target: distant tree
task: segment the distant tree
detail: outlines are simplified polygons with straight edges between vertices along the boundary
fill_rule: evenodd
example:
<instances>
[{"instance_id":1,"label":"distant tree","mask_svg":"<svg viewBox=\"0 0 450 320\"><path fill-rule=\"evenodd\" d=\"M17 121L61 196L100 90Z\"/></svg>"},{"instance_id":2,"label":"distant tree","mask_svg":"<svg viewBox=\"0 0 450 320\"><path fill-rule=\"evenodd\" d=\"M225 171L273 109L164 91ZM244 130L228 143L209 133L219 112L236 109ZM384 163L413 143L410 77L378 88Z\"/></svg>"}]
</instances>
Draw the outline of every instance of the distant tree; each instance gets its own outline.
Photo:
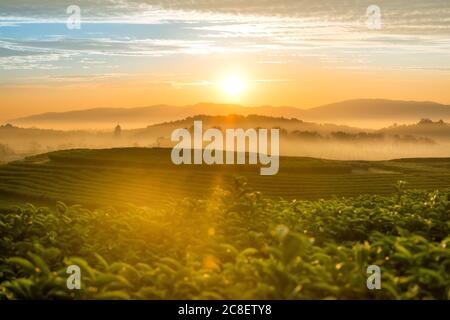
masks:
<instances>
[{"instance_id":1,"label":"distant tree","mask_svg":"<svg viewBox=\"0 0 450 320\"><path fill-rule=\"evenodd\" d=\"M419 124L433 124L433 121L432 120L427 118L424 118L420 120Z\"/></svg>"},{"instance_id":2,"label":"distant tree","mask_svg":"<svg viewBox=\"0 0 450 320\"><path fill-rule=\"evenodd\" d=\"M119 138L121 136L122 132L121 126L118 124L115 128L114 133L114 137Z\"/></svg>"}]
</instances>

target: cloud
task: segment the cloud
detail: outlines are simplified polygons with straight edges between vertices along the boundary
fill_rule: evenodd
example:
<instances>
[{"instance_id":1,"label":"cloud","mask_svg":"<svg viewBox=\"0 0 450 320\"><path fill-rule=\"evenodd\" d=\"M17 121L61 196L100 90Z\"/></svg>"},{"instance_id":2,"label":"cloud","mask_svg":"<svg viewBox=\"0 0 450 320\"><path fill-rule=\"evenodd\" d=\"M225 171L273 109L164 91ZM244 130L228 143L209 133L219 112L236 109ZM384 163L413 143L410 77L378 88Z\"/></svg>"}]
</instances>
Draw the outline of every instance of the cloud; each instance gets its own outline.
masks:
<instances>
[{"instance_id":1,"label":"cloud","mask_svg":"<svg viewBox=\"0 0 450 320\"><path fill-rule=\"evenodd\" d=\"M336 22L350 22L365 19L366 10L369 5L375 3L380 7L383 18L388 22L387 27L410 29L415 28L422 29L426 28L433 29L437 27L444 29L448 32L450 25L449 17L450 9L450 4L448 0L378 0L374 2L366 0L248 0L157 0L79 0L75 2L81 8L84 19L96 21L153 23L164 21L218 21L240 17L261 16L286 18L286 17L307 19L318 18L323 21ZM73 0L61 0L57 1L41 0L37 3L33 0L16 0L12 3L0 3L0 11L4 17L27 17L31 19L58 19L63 20L67 18L66 8L74 4Z\"/></svg>"},{"instance_id":2,"label":"cloud","mask_svg":"<svg viewBox=\"0 0 450 320\"><path fill-rule=\"evenodd\" d=\"M62 56L55 54L49 54L47 55L28 55L20 56L0 57L0 69L7 70L33 70L37 69L46 70L54 70L60 68L53 63L61 60Z\"/></svg>"},{"instance_id":3,"label":"cloud","mask_svg":"<svg viewBox=\"0 0 450 320\"><path fill-rule=\"evenodd\" d=\"M356 63L365 64L376 61L382 65L393 65L398 54L429 54L420 56L424 62L422 66L436 68L436 64L427 63L439 55L450 51L450 2L446 0L376 0L381 9L382 29L376 31L366 28L366 9L373 2L366 0L276 0L193 0L189 1L173 0L152 1L148 0L77 0L82 12L82 23L105 26L103 32L89 35L83 31L70 33L66 30L61 34L38 34L30 30L30 35L17 34L8 29L19 29L28 24L58 23L65 24L67 17L66 8L73 4L73 0L49 1L16 0L12 3L0 3L0 65L1 69L57 68L56 61L79 59L94 67L93 59L107 65L101 57L145 57L154 58L178 55L198 55L232 53L262 53L268 57L276 53L284 53L291 58L314 57L327 64ZM127 37L119 30L105 24L121 24L125 28L131 24L142 26L141 29L129 29ZM284 63L284 59L261 59L267 63ZM450 58L439 57L439 64L450 65ZM154 32L146 37L144 30ZM126 64L126 60L116 63Z\"/></svg>"}]
</instances>

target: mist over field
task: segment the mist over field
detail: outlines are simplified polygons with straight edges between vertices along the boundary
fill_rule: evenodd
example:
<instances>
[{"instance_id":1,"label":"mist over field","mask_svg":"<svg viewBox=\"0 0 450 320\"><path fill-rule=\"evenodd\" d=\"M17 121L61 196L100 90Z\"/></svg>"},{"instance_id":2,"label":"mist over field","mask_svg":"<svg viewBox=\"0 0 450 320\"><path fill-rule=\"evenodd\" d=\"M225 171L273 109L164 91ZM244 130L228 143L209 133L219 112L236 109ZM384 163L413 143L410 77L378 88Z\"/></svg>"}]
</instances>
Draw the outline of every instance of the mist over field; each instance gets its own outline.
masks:
<instances>
[{"instance_id":1,"label":"mist over field","mask_svg":"<svg viewBox=\"0 0 450 320\"><path fill-rule=\"evenodd\" d=\"M98 129L80 129L84 126L93 124L86 119L87 115L92 115L93 111L78 111L78 120L85 119L78 130L64 130L29 128L8 124L0 127L1 160L6 161L30 155L58 150L80 148L145 147L173 147L176 143L170 139L172 132L178 128L191 128L195 120L201 120L204 124L204 129L218 128L224 132L228 129L276 128L280 129L280 155L310 157L343 160L383 160L413 157L450 157L450 125L442 120L435 121L424 118L415 123L401 124L396 123L387 127L374 129L345 125L338 125L326 122L322 123L308 122L292 117L249 114L245 115L232 114L226 115L196 115L137 128L132 127L137 124L134 120L145 121L141 110L135 115L136 111L127 111L126 116L122 114L116 118L124 117L123 122L109 122L109 128L105 127L112 116L108 110L96 109L95 114L105 114L103 122L98 125ZM52 123L57 127L64 127L73 115L69 114L46 115L30 118L36 121L45 121L42 119L52 119ZM145 109L146 113L162 113L157 106ZM202 107L203 114L211 113L216 114L219 109L218 105L211 111ZM228 107L235 111L243 111L245 107ZM275 113L276 108L270 108L261 113ZM164 116L170 120L177 117L168 113ZM155 121L153 117L149 117L148 123ZM71 125L76 126L76 116ZM226 107L221 113L229 111ZM259 112L252 108L250 112ZM354 121L355 126L360 122Z\"/></svg>"}]
</instances>

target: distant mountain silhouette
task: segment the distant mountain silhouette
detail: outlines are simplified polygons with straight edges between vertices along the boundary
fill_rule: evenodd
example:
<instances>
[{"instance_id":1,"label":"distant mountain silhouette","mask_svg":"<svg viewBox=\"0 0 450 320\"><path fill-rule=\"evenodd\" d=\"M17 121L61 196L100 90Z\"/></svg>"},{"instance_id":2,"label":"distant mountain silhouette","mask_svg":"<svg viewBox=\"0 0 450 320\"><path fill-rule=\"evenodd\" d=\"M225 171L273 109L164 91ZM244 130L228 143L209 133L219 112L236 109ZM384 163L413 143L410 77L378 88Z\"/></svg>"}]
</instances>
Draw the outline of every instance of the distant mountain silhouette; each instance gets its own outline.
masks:
<instances>
[{"instance_id":1,"label":"distant mountain silhouette","mask_svg":"<svg viewBox=\"0 0 450 320\"><path fill-rule=\"evenodd\" d=\"M368 122L372 121L389 122L392 124L396 122L405 123L417 122L421 119L426 118L437 120L450 120L450 106L431 102L402 101L375 99L363 99L359 100L352 100L336 103L326 105L306 110L303 117L309 121L331 121L336 123L357 121Z\"/></svg>"},{"instance_id":2,"label":"distant mountain silhouette","mask_svg":"<svg viewBox=\"0 0 450 320\"><path fill-rule=\"evenodd\" d=\"M29 127L32 126L43 128L88 128L99 129L109 128L114 124L120 123L127 127L132 127L136 128L159 123L173 121L200 114L209 115L224 115L235 114L244 115L255 114L269 116L282 116L298 118L302 115L301 110L293 107L245 107L237 105L206 103L198 103L200 104L182 107L166 105L158 105L146 107L128 108L100 108L63 112L55 112L39 114L11 120L7 122L17 125Z\"/></svg>"},{"instance_id":3,"label":"distant mountain silhouette","mask_svg":"<svg viewBox=\"0 0 450 320\"><path fill-rule=\"evenodd\" d=\"M309 109L302 109L294 107L275 107L271 106L249 107L227 104L202 103L182 107L166 105L157 105L148 107L128 108L101 108L64 112L45 113L11 120L9 122L15 125L26 126L33 126L45 128L93 128L100 129L109 128L114 124L120 123L129 128L135 128L165 122L178 120L197 115L228 115L232 114L245 115L259 115L277 117L295 118L308 121L342 124L361 127L381 127L395 124L414 123L423 118L438 120L450 121L450 106L431 102L398 101L375 99L363 99L359 100L351 100L317 107Z\"/></svg>"}]
</instances>

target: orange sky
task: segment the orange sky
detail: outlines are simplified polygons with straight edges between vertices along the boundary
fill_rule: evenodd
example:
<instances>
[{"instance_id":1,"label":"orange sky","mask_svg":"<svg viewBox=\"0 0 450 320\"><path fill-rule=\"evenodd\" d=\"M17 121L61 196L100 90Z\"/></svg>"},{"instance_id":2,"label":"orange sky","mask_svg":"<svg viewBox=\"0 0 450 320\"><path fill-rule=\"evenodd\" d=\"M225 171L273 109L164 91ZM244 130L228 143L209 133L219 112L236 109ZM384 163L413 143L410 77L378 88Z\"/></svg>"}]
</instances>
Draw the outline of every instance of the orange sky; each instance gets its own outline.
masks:
<instances>
[{"instance_id":1,"label":"orange sky","mask_svg":"<svg viewBox=\"0 0 450 320\"><path fill-rule=\"evenodd\" d=\"M159 104L186 105L200 102L231 103L253 106L263 105L309 107L350 99L367 98L432 101L450 105L450 26L448 19L450 8L435 0L425 2L418 0L378 1L377 27L373 28L373 10L367 1L342 0L335 6L324 0L310 1L266 1L249 5L242 1L230 0L223 7L220 1L195 1L186 5L163 1L157 7L144 0L126 1L80 1L80 29L69 28L64 1L48 1L41 6L35 6L31 0L17 0L17 4L0 5L0 87L0 121L32 114L100 107L132 107ZM230 76L238 77L245 87L241 94L233 97L225 93L219 84Z\"/></svg>"},{"instance_id":2,"label":"orange sky","mask_svg":"<svg viewBox=\"0 0 450 320\"><path fill-rule=\"evenodd\" d=\"M0 98L2 106L0 117L3 121L16 117L43 112L72 110L96 107L123 107L146 106L154 104L162 104L185 105L200 102L215 102L234 103L246 105L272 105L279 106L286 105L306 108L353 98L380 98L423 101L428 100L450 104L450 82L446 74L438 72L409 71L405 72L385 72L382 76L378 73L317 70L302 74L301 79L271 80L264 81L252 78L251 73L244 77L245 89L241 94L235 97L228 96L221 88L219 78L206 81L198 84L182 85L167 83L155 84L144 77L140 78L106 81L100 83L68 84L64 85L51 83L31 86L4 88L0 89Z\"/></svg>"}]
</instances>

